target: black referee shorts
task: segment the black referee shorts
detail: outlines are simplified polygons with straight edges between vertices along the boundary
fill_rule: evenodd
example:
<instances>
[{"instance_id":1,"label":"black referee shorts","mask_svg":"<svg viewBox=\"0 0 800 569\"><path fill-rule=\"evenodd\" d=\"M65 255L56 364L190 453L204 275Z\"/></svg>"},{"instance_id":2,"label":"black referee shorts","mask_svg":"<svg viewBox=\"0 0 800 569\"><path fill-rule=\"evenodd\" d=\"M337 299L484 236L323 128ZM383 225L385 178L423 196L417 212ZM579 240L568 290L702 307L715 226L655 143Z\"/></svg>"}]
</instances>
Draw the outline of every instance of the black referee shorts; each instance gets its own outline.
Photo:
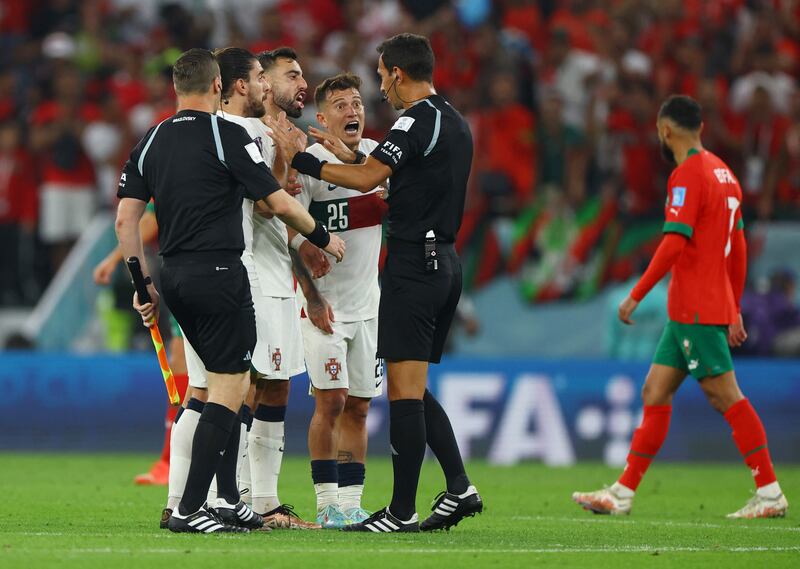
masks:
<instances>
[{"instance_id":1,"label":"black referee shorts","mask_svg":"<svg viewBox=\"0 0 800 569\"><path fill-rule=\"evenodd\" d=\"M382 276L378 328L378 357L388 360L398 361L411 360L439 363L462 290L462 274L461 265L453 245L437 244L438 271L425 272L424 245L407 243L390 240L387 245L388 255Z\"/></svg>"},{"instance_id":2,"label":"black referee shorts","mask_svg":"<svg viewBox=\"0 0 800 569\"><path fill-rule=\"evenodd\" d=\"M180 326L186 338L202 360L207 371L215 373L235 374L249 370L256 339L255 316L247 273L237 253L210 252L206 253L187 253L164 259L161 277L163 298Z\"/></svg>"}]
</instances>

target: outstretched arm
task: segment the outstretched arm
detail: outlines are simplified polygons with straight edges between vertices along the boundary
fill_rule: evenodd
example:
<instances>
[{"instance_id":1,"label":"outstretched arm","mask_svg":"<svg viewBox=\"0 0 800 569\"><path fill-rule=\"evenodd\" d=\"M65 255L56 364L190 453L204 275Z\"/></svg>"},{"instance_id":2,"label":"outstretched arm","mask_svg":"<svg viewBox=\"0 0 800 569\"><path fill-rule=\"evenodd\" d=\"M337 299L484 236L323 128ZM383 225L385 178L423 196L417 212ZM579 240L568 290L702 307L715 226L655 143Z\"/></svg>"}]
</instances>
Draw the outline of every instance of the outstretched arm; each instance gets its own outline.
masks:
<instances>
[{"instance_id":1,"label":"outstretched arm","mask_svg":"<svg viewBox=\"0 0 800 569\"><path fill-rule=\"evenodd\" d=\"M731 347L739 347L747 338L747 334L743 322L741 314L741 299L745 285L746 280L747 262L747 247L743 229L738 228L733 231L731 238L731 251L728 260L728 273L732 288L738 314L735 324L729 325L728 332L728 341Z\"/></svg>"}]
</instances>

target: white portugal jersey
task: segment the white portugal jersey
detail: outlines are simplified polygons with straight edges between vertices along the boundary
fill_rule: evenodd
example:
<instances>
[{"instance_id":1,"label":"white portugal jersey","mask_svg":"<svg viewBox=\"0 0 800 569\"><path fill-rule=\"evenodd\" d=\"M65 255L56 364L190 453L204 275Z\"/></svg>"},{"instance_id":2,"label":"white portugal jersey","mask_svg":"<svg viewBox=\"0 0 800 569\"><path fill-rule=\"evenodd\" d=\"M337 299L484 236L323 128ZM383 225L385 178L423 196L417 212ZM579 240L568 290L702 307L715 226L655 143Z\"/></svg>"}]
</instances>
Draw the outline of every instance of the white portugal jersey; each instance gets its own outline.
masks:
<instances>
[{"instance_id":1,"label":"white portugal jersey","mask_svg":"<svg viewBox=\"0 0 800 569\"><path fill-rule=\"evenodd\" d=\"M253 259L254 230L253 221L254 202L252 200L245 198L242 205L242 226L244 238L245 248L241 258L243 264L247 270L249 275L253 275L255 270ZM252 119L234 115L218 110L217 115L225 120L242 126L253 140L257 146L261 147L258 141L259 133L254 127ZM268 166L272 163L267 162Z\"/></svg>"},{"instance_id":2,"label":"white portugal jersey","mask_svg":"<svg viewBox=\"0 0 800 569\"><path fill-rule=\"evenodd\" d=\"M291 259L288 247L288 235L286 225L276 217L267 219L256 213L251 213L251 218L253 225L253 259L261 292L264 296L286 298L295 296ZM272 169L275 159L275 150L273 141L269 135L270 129L259 119L251 118L246 120L250 122L257 135L255 139L261 150L267 165Z\"/></svg>"},{"instance_id":3,"label":"white portugal jersey","mask_svg":"<svg viewBox=\"0 0 800 569\"><path fill-rule=\"evenodd\" d=\"M356 190L340 187L301 174L302 193L296 197L309 211L315 219L326 225L329 232L337 234L346 243L346 253L341 263L332 262L332 270L325 276L314 281L322 296L332 305L336 322L355 322L377 317L380 294L378 279L378 266L382 234L382 220L388 206L377 194L375 189L365 194ZM306 150L320 159L333 163L342 163L320 144L315 144ZM379 143L370 139L362 139L358 149L368 156Z\"/></svg>"}]
</instances>

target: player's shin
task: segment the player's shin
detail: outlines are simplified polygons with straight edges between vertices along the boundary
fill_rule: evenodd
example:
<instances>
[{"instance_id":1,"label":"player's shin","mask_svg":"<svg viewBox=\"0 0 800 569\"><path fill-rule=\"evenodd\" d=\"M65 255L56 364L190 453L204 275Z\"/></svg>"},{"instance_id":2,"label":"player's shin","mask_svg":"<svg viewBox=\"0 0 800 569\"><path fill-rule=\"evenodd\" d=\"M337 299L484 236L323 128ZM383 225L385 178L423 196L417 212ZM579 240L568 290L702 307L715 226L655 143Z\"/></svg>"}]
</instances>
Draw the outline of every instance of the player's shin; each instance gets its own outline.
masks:
<instances>
[{"instance_id":1,"label":"player's shin","mask_svg":"<svg viewBox=\"0 0 800 569\"><path fill-rule=\"evenodd\" d=\"M619 492L632 495L638 487L647 470L661 447L668 433L672 409L671 405L651 406L646 405L644 409L642 423L636 430L633 436L625 470L616 484L625 487L615 489Z\"/></svg>"},{"instance_id":2,"label":"player's shin","mask_svg":"<svg viewBox=\"0 0 800 569\"><path fill-rule=\"evenodd\" d=\"M171 434L171 454L169 476L167 509L174 510L180 501L185 487L191 461L192 443L197 425L204 406L202 401L192 398L174 425Z\"/></svg>"},{"instance_id":3,"label":"player's shin","mask_svg":"<svg viewBox=\"0 0 800 569\"><path fill-rule=\"evenodd\" d=\"M423 401L416 398L390 401L390 435L394 480L393 496L389 509L392 514L401 520L410 520L416 513L416 496L419 478L426 447L426 433Z\"/></svg>"},{"instance_id":4,"label":"player's shin","mask_svg":"<svg viewBox=\"0 0 800 569\"><path fill-rule=\"evenodd\" d=\"M280 473L283 455L285 407L277 407L262 405L258 405L248 437L248 451L250 463L252 506L257 513L264 513L276 509L280 504L278 497L278 478Z\"/></svg>"},{"instance_id":5,"label":"player's shin","mask_svg":"<svg viewBox=\"0 0 800 569\"><path fill-rule=\"evenodd\" d=\"M426 389L423 401L424 405L427 444L431 449L439 462L446 477L447 489L449 493L458 495L464 493L470 485L463 463L455 436L449 419L446 413L430 391Z\"/></svg>"},{"instance_id":6,"label":"player's shin","mask_svg":"<svg viewBox=\"0 0 800 569\"><path fill-rule=\"evenodd\" d=\"M760 418L748 399L742 399L734 404L724 413L724 417L732 429L732 436L745 462L751 470L758 491L770 497L781 494L767 445L767 436Z\"/></svg>"}]
</instances>

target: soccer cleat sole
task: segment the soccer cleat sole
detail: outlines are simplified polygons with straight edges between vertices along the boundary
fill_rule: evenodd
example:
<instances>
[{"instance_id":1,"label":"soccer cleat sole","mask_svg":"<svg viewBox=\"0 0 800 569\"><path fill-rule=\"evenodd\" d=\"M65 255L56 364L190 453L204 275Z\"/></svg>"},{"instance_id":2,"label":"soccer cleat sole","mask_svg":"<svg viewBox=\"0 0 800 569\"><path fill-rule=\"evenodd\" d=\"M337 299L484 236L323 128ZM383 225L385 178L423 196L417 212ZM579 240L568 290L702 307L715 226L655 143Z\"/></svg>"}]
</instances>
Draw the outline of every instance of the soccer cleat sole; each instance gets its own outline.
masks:
<instances>
[{"instance_id":1,"label":"soccer cleat sole","mask_svg":"<svg viewBox=\"0 0 800 569\"><path fill-rule=\"evenodd\" d=\"M612 502L603 500L592 500L584 498L573 497L574 502L585 510L597 515L630 515L630 509L624 510L617 508Z\"/></svg>"}]
</instances>

